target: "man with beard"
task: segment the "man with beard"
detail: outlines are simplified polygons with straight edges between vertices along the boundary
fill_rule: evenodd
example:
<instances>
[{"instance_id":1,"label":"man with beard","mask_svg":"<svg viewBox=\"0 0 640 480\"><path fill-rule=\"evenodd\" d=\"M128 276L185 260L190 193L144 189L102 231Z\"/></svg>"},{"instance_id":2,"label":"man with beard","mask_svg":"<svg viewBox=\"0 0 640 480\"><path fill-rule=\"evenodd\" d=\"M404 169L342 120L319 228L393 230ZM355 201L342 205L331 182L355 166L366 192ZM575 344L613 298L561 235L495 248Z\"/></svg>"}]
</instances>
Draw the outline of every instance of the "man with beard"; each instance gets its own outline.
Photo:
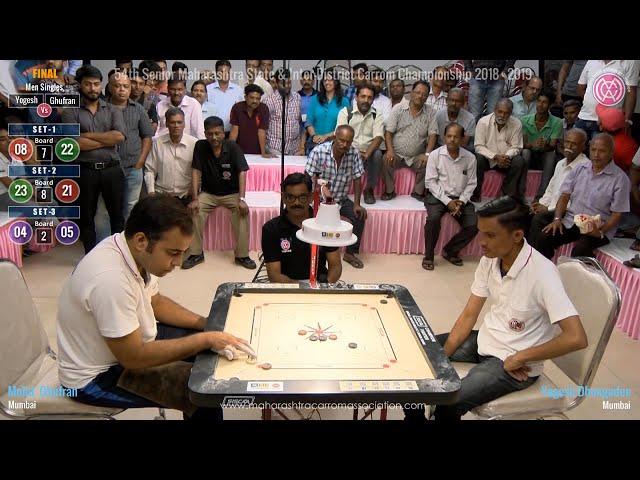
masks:
<instances>
[{"instance_id":1,"label":"man with beard","mask_svg":"<svg viewBox=\"0 0 640 480\"><path fill-rule=\"evenodd\" d=\"M189 251L189 256L182 265L182 269L188 269L205 261L202 244L204 227L209 213L215 208L221 206L231 211L231 221L233 234L236 245L234 251L236 264L248 269L256 269L256 264L249 256L249 209L245 200L246 174L249 168L244 155L237 143L225 140L224 123L220 117L208 117L204 124L206 139L197 141L194 150L192 168L192 201L188 207L196 213L195 224L195 235Z\"/></svg>"},{"instance_id":2,"label":"man with beard","mask_svg":"<svg viewBox=\"0 0 640 480\"><path fill-rule=\"evenodd\" d=\"M305 173L296 172L288 175L282 183L281 194L285 208L280 216L272 219L263 225L261 243L268 275L270 282L279 283L292 283L310 278L310 257L311 245L298 239L296 233L302 226L302 222L309 218L313 218L313 210L310 204L312 197L312 179ZM322 283L334 283L338 281L342 272L342 268L339 249L334 247L319 247L318 281Z\"/></svg>"},{"instance_id":3,"label":"man with beard","mask_svg":"<svg viewBox=\"0 0 640 480\"><path fill-rule=\"evenodd\" d=\"M375 204L374 189L378 183L382 167L383 155L380 146L383 140L384 131L383 116L372 106L374 95L374 86L367 84L357 87L355 100L358 108L344 107L338 115L337 126L348 125L352 127L355 132L353 144L359 151L367 173L367 182L364 191L364 199L367 204Z\"/></svg>"},{"instance_id":4,"label":"man with beard","mask_svg":"<svg viewBox=\"0 0 640 480\"><path fill-rule=\"evenodd\" d=\"M80 136L78 140L80 153L76 161L81 167L78 181L80 188L80 195L76 203L80 208L80 218L78 222L80 229L80 236L86 253L92 250L96 243L96 237L94 217L97 209L98 197L102 194L109 215L112 232L121 232L124 228L123 205L125 181L117 146L124 141L126 128L122 111L99 98L102 88L102 74L95 66L85 66L77 70L76 76L81 97L81 104L79 109L64 109L62 113L62 123L80 123Z\"/></svg>"},{"instance_id":5,"label":"man with beard","mask_svg":"<svg viewBox=\"0 0 640 480\"><path fill-rule=\"evenodd\" d=\"M169 108L174 107L179 108L183 111L185 118L185 133L199 139L205 139L201 104L195 99L186 95L186 82L182 77L174 76L168 82L168 90L169 96L158 102L157 109L160 123L155 136L157 138L169 132L165 122L165 114Z\"/></svg>"},{"instance_id":6,"label":"man with beard","mask_svg":"<svg viewBox=\"0 0 640 480\"><path fill-rule=\"evenodd\" d=\"M446 101L446 108L439 110L436 115L436 119L438 130L438 142L439 146L445 145L445 127L450 123L455 122L463 127L465 134L460 146L468 150L473 152L473 138L475 134L476 124L475 119L472 113L462 108L465 102L465 98L464 91L459 88L452 88L449 92Z\"/></svg>"},{"instance_id":7,"label":"man with beard","mask_svg":"<svg viewBox=\"0 0 640 480\"><path fill-rule=\"evenodd\" d=\"M480 119L476 125L475 150L477 162L477 178L478 182L471 201L479 201L482 189L484 175L487 170L496 169L506 173L502 188L502 194L523 199L525 193L527 169L521 154L523 144L522 127L521 121L512 116L513 104L510 99L504 98L496 103L494 112Z\"/></svg>"}]
</instances>

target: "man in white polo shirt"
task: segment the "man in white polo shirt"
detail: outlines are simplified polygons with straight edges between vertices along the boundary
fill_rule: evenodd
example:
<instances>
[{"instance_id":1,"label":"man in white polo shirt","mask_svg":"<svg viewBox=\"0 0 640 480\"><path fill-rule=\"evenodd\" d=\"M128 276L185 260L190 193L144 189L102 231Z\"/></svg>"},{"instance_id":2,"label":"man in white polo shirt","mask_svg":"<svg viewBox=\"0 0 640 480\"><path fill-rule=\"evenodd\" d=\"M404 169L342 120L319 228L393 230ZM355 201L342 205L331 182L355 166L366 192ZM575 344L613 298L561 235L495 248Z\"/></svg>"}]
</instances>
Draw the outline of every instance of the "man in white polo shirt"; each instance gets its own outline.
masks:
<instances>
[{"instance_id":1,"label":"man in white polo shirt","mask_svg":"<svg viewBox=\"0 0 640 480\"><path fill-rule=\"evenodd\" d=\"M471 409L512 392L524 389L533 384L542 372L544 360L564 355L587 346L587 338L576 310L565 291L556 266L529 245L523 236L527 227L528 208L510 197L501 197L490 202L477 211L480 243L484 254L476 270L469 300L450 333L437 336L438 340L452 361L478 363L462 381L459 399L456 404L436 406L435 420L458 420ZM487 313L479 330L472 330L488 297L492 297L494 304ZM413 417L417 411L408 411L407 417Z\"/></svg>"},{"instance_id":2,"label":"man in white polo shirt","mask_svg":"<svg viewBox=\"0 0 640 480\"><path fill-rule=\"evenodd\" d=\"M126 224L125 231L107 238L82 259L64 285L59 300L57 326L59 378L63 387L77 389L78 395L74 400L93 405L128 408L164 407L182 410L188 419L222 420L221 409L199 409L189 401L187 384L192 364L186 361L202 351L211 349L233 360L237 349L252 353L246 341L224 332L204 331L207 319L186 309L159 293L158 279L182 264L182 256L188 249L193 237L193 219L178 199L165 194L147 196L135 205Z\"/></svg>"}]
</instances>

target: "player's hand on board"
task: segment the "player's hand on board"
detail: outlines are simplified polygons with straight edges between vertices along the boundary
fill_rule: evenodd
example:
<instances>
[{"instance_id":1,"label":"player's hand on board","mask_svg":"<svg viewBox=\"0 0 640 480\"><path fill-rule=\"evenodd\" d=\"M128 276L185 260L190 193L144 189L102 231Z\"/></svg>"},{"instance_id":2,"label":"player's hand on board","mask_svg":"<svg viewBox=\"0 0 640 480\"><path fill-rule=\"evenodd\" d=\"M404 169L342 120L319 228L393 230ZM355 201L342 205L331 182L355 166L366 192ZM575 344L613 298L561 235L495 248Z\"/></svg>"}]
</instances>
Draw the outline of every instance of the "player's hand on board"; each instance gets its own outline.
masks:
<instances>
[{"instance_id":1,"label":"player's hand on board","mask_svg":"<svg viewBox=\"0 0 640 480\"><path fill-rule=\"evenodd\" d=\"M226 332L205 332L208 334L210 341L210 348L217 353L224 356L229 360L239 357L239 351L243 352L253 357L257 356L249 344L247 340L238 337Z\"/></svg>"},{"instance_id":2,"label":"player's hand on board","mask_svg":"<svg viewBox=\"0 0 640 480\"><path fill-rule=\"evenodd\" d=\"M556 220L555 218L554 221L545 227L543 228L542 232L546 234L550 234L555 237L556 231L560 234L563 234L563 225L561 220Z\"/></svg>"}]
</instances>

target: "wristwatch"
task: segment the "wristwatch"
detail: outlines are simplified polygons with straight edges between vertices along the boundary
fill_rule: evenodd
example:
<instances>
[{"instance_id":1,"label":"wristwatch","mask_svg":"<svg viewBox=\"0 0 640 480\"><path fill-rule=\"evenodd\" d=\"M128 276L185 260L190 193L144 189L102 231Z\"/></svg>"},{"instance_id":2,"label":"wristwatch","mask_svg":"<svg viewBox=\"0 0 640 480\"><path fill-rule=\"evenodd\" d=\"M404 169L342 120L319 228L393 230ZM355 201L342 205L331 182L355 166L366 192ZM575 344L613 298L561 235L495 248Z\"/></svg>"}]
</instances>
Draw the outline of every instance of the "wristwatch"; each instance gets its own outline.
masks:
<instances>
[{"instance_id":1,"label":"wristwatch","mask_svg":"<svg viewBox=\"0 0 640 480\"><path fill-rule=\"evenodd\" d=\"M246 201L245 197L241 197L240 196L239 201L242 201L246 203Z\"/></svg>"},{"instance_id":2,"label":"wristwatch","mask_svg":"<svg viewBox=\"0 0 640 480\"><path fill-rule=\"evenodd\" d=\"M629 125L633 125L633 121L630 119L626 119L625 122L626 123Z\"/></svg>"}]
</instances>

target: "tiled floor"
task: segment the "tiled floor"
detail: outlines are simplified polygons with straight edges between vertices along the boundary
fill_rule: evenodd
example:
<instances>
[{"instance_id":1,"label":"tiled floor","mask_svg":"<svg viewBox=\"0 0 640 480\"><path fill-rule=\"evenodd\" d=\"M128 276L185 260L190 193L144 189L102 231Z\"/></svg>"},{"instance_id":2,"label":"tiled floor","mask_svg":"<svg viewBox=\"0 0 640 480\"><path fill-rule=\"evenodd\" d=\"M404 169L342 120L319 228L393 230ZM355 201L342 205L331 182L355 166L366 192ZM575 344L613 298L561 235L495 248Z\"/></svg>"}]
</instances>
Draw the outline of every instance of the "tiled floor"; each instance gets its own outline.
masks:
<instances>
[{"instance_id":1,"label":"tiled floor","mask_svg":"<svg viewBox=\"0 0 640 480\"><path fill-rule=\"evenodd\" d=\"M427 272L420 267L421 257L416 255L362 255L365 269L357 270L345 263L343 267L343 280L350 282L398 283L408 287L436 334L449 331L467 300L477 259L468 259L462 268L453 266L437 257L435 271ZM567 414L571 419L640 419L640 342L632 340L615 328L595 378L594 387L615 387L632 388L631 411L604 411L598 398L588 398L578 407ZM209 311L215 290L220 283L230 281L250 281L254 272L234 265L232 252L206 252L206 262L188 271L176 270L161 280L161 291L183 305L206 316ZM58 296L64 281L82 255L81 247L57 247L50 252L39 254L25 259L23 271L52 345L56 346L55 323ZM126 419L152 419L158 412L153 409L123 411L117 418ZM224 418L261 418L258 411L227 411ZM551 364L545 372L560 386L570 385L561 373ZM351 418L352 411L322 411L322 419ZM402 418L402 410L389 410L389 418ZM168 410L167 415L169 419L180 419L182 413ZM471 413L465 418L474 418ZM252 253L254 260L258 256Z\"/></svg>"}]
</instances>

